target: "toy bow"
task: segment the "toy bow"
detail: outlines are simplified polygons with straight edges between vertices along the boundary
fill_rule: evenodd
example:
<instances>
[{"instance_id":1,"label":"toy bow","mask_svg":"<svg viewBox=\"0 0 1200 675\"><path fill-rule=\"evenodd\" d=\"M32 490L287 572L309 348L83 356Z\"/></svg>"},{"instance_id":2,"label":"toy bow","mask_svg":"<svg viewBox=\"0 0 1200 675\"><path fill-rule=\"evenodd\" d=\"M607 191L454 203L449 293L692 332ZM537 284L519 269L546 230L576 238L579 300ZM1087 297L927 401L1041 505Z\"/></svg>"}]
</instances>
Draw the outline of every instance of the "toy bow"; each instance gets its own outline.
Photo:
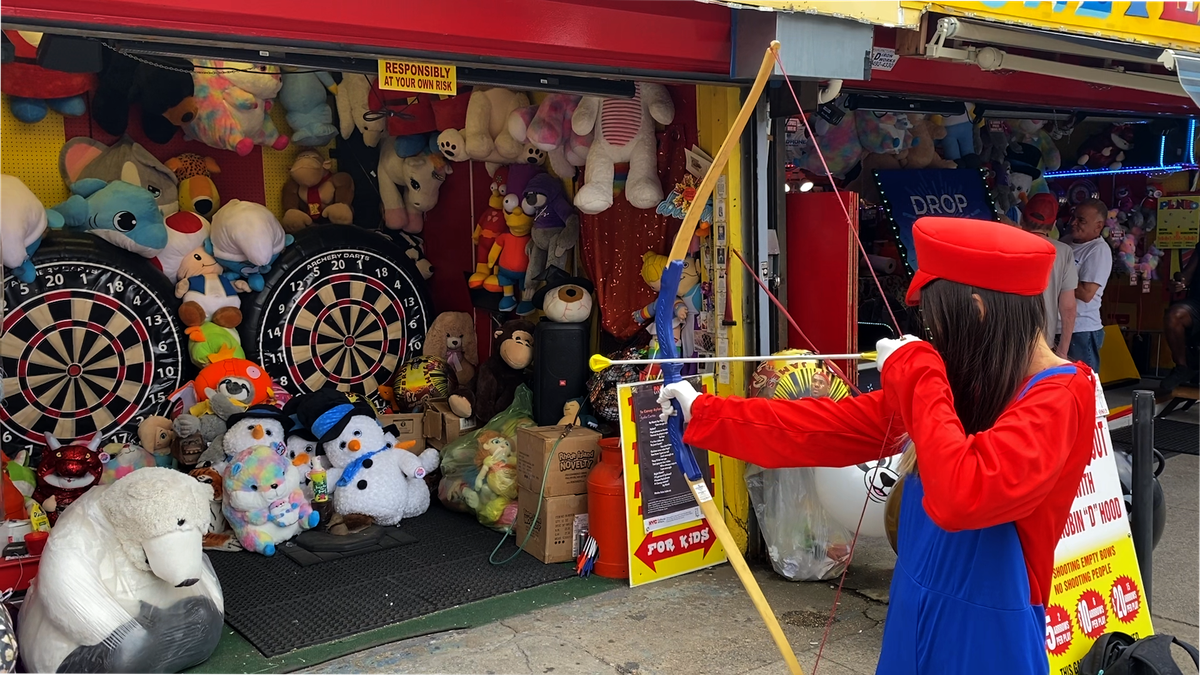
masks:
<instances>
[{"instance_id":1,"label":"toy bow","mask_svg":"<svg viewBox=\"0 0 1200 675\"><path fill-rule=\"evenodd\" d=\"M660 351L661 367L665 384L680 382L683 364L674 360L679 358L672 336L673 309L691 240L714 187L757 104L767 80L773 71L780 44L774 40L764 55L762 63L748 95L690 204L668 256L669 261L662 274L660 290L655 307L655 322ZM775 616L747 565L737 544L717 508L692 449L683 442L683 419L679 404L675 402L676 414L668 419L668 434L676 461L708 525L725 550L729 561L746 589L772 636L791 673L803 675L802 669Z\"/></svg>"}]
</instances>

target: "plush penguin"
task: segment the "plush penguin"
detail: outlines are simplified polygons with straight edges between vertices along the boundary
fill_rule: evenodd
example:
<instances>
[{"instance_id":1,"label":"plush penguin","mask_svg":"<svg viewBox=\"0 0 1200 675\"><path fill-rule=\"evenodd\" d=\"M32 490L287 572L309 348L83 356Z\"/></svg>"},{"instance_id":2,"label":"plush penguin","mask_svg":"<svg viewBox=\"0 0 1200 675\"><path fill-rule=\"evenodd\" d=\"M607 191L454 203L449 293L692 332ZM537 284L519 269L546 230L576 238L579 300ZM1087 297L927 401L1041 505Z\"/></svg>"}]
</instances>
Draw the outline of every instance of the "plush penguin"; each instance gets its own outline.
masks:
<instances>
[{"instance_id":1,"label":"plush penguin","mask_svg":"<svg viewBox=\"0 0 1200 675\"><path fill-rule=\"evenodd\" d=\"M281 456L286 452L286 431L290 426L290 419L278 408L265 404L257 404L229 417L227 421L227 429L221 437L214 439L209 448L200 459L202 463L208 460L219 471L223 471L224 466L232 457L245 450L258 446L268 446Z\"/></svg>"}]
</instances>

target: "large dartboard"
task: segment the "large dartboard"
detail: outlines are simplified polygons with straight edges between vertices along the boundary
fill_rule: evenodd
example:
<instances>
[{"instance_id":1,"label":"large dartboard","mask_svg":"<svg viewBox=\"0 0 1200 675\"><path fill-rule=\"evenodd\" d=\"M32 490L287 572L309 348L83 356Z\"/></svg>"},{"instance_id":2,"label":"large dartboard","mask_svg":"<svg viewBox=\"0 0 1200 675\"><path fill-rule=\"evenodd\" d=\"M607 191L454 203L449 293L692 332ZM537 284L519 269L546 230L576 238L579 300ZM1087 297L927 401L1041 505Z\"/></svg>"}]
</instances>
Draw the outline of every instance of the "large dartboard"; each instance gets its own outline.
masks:
<instances>
[{"instance_id":1,"label":"large dartboard","mask_svg":"<svg viewBox=\"0 0 1200 675\"><path fill-rule=\"evenodd\" d=\"M378 386L390 383L398 366L411 355L419 354L432 311L424 281L402 249L381 235L351 226L325 225L305 229L283 253L265 281L265 288L248 306L242 328L247 357L263 365L275 381L293 395L329 387L378 399Z\"/></svg>"},{"instance_id":2,"label":"large dartboard","mask_svg":"<svg viewBox=\"0 0 1200 675\"><path fill-rule=\"evenodd\" d=\"M178 305L166 278L143 259L86 234L50 232L34 258L37 276L33 283L23 283L11 276L5 276L3 330L0 336L0 374L3 378L3 405L0 410L4 449L42 446L45 431L64 441L101 434L105 441L127 442L136 439L136 426L148 415L165 413L169 407L168 397L182 385L186 339L176 317Z\"/></svg>"}]
</instances>

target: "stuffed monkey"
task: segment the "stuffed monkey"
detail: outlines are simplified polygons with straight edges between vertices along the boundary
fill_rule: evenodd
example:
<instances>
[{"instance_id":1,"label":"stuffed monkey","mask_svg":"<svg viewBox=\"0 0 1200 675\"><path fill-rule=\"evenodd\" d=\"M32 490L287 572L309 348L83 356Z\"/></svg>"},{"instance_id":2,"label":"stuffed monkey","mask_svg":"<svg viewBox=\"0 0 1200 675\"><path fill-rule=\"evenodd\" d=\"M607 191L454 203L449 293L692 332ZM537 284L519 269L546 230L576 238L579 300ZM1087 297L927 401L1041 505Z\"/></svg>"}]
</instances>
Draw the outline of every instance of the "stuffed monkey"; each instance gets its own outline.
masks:
<instances>
[{"instance_id":1,"label":"stuffed monkey","mask_svg":"<svg viewBox=\"0 0 1200 675\"><path fill-rule=\"evenodd\" d=\"M533 362L533 324L525 320L515 319L505 323L494 334L494 346L490 357L477 371L475 391L471 392L469 388L459 387L448 401L453 412L464 419L475 416L483 425L512 404L518 387L526 382L525 370Z\"/></svg>"},{"instance_id":2,"label":"stuffed monkey","mask_svg":"<svg viewBox=\"0 0 1200 675\"><path fill-rule=\"evenodd\" d=\"M281 223L287 233L294 233L316 222L331 222L337 224L353 224L353 212L351 206L354 196L354 185L350 174L342 172L332 173L332 160L323 158L318 151L309 149L299 152L289 171L289 178L283 188L282 204L284 213Z\"/></svg>"}]
</instances>

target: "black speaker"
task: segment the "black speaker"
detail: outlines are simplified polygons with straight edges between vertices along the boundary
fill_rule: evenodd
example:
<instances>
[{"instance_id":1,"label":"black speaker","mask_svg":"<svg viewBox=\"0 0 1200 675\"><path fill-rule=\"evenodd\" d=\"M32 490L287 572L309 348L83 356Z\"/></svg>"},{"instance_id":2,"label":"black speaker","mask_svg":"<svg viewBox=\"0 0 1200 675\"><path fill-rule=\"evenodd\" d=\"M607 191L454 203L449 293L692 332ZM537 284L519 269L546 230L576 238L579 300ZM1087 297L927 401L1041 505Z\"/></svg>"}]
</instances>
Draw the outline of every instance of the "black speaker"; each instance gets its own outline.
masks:
<instances>
[{"instance_id":1,"label":"black speaker","mask_svg":"<svg viewBox=\"0 0 1200 675\"><path fill-rule=\"evenodd\" d=\"M557 323L544 320L536 325L534 341L533 418L539 426L555 425L562 418L564 405L567 401L584 395L590 373L588 365L589 323Z\"/></svg>"}]
</instances>

